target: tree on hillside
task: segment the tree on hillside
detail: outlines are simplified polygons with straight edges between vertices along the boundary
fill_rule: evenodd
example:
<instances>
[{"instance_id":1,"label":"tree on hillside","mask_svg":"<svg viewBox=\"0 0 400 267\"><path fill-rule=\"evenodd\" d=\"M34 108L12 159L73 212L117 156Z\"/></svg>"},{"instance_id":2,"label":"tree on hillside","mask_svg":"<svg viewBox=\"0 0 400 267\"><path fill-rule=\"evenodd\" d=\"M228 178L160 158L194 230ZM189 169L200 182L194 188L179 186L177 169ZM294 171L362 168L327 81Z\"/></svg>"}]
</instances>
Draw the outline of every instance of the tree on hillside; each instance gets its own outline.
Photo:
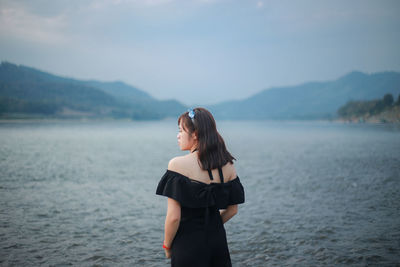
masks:
<instances>
[{"instance_id":1,"label":"tree on hillside","mask_svg":"<svg viewBox=\"0 0 400 267\"><path fill-rule=\"evenodd\" d=\"M390 94L385 94L383 100L384 105L387 106L391 106L393 104L394 100L393 96L391 95L393 94L388 93Z\"/></svg>"},{"instance_id":2,"label":"tree on hillside","mask_svg":"<svg viewBox=\"0 0 400 267\"><path fill-rule=\"evenodd\" d=\"M339 116L343 118L362 117L376 115L382 112L386 109L390 109L394 102L392 94L388 93L381 99L366 101L351 101L347 102L344 106L340 107L337 112ZM400 105L400 94L399 96L396 105Z\"/></svg>"},{"instance_id":3,"label":"tree on hillside","mask_svg":"<svg viewBox=\"0 0 400 267\"><path fill-rule=\"evenodd\" d=\"M363 116L367 114L375 114L380 112L383 108L383 101L381 100L373 100L369 101L350 101L346 104L340 108L339 107L338 114L339 116L345 118L349 118L354 116L358 117Z\"/></svg>"}]
</instances>

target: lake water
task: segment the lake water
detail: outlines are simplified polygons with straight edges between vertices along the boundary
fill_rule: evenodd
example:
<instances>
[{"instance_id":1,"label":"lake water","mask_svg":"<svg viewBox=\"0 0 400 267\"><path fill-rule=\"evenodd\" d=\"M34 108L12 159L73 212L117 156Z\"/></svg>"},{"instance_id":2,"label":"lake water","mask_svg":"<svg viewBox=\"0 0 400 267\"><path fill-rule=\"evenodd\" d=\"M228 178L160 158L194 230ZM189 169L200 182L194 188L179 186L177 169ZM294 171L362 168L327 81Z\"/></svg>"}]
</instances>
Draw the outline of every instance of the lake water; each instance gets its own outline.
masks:
<instances>
[{"instance_id":1,"label":"lake water","mask_svg":"<svg viewBox=\"0 0 400 267\"><path fill-rule=\"evenodd\" d=\"M176 143L177 125L173 119L159 122L124 122L0 123L0 266L63 266L68 265L91 266L166 266L170 261L164 258L162 244L166 199L154 194L159 180L165 171L170 158L185 153L180 151ZM233 266L400 266L400 127L393 125L356 125L324 122L220 121L217 125L230 151L237 159L235 166L246 191L246 203L239 206L239 213L225 225Z\"/></svg>"}]
</instances>

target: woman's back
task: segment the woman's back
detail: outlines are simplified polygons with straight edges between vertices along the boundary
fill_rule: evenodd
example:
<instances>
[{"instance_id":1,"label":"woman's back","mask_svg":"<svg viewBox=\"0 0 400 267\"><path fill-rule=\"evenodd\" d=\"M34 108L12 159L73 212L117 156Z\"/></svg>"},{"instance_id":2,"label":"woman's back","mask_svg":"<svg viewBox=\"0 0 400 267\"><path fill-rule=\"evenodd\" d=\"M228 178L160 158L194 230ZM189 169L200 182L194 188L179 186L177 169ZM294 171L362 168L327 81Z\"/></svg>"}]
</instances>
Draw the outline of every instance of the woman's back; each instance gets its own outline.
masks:
<instances>
[{"instance_id":1,"label":"woman's back","mask_svg":"<svg viewBox=\"0 0 400 267\"><path fill-rule=\"evenodd\" d=\"M234 205L244 202L244 198L243 189L237 176L233 179L226 179L222 168L218 168L210 173L201 169L195 155L191 157L184 156L182 157L177 157L171 160L168 169L162 178L157 189L157 194L163 195L173 199L179 202L180 216L179 227L173 240L172 251L173 249L171 264L173 266L197 266L201 267L212 266L231 266L231 262L227 243L225 230L223 225L224 221L220 213L219 209L227 209L229 205ZM229 163L224 165L225 171L230 171L231 178L235 174L233 164Z\"/></svg>"},{"instance_id":2,"label":"woman's back","mask_svg":"<svg viewBox=\"0 0 400 267\"><path fill-rule=\"evenodd\" d=\"M220 183L220 178L218 168L212 169L211 171L214 178L212 182L209 176L208 171L201 168L198 159L198 152L194 152L187 155L176 157L170 160L168 167L169 170L177 172L191 179L204 183ZM233 163L227 163L221 167L223 174L224 182L227 182L236 178L237 176L235 168Z\"/></svg>"},{"instance_id":3,"label":"woman's back","mask_svg":"<svg viewBox=\"0 0 400 267\"><path fill-rule=\"evenodd\" d=\"M178 119L179 131L177 135L177 139L180 149L190 151L189 154L171 159L166 170L157 187L156 194L168 197L168 206L165 222L164 241L163 245L167 257L171 257L171 266L231 266L230 256L223 224L232 218L237 212L237 205L244 202L244 190L239 178L236 173L233 163L234 158L226 148L224 141L217 130L215 121L210 112L203 108L196 108L182 114Z\"/></svg>"}]
</instances>

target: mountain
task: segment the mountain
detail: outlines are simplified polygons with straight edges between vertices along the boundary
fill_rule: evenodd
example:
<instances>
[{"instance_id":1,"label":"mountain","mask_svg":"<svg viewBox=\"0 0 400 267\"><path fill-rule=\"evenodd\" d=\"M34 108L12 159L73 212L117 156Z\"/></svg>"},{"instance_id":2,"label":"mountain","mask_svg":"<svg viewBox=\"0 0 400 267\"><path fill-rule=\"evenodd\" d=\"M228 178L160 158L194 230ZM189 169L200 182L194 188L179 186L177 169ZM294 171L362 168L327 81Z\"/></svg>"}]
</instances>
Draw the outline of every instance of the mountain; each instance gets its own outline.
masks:
<instances>
[{"instance_id":1,"label":"mountain","mask_svg":"<svg viewBox=\"0 0 400 267\"><path fill-rule=\"evenodd\" d=\"M100 118L109 117L116 118L145 119L159 119L171 116L175 117L187 108L176 100L166 100L162 101L155 99L145 92L122 82L114 82L82 81L74 79L61 77L32 68L6 62L2 62L0 66L0 116L5 117L11 117L23 114L28 117L32 116L47 117L75 118L80 117Z\"/></svg>"},{"instance_id":2,"label":"mountain","mask_svg":"<svg viewBox=\"0 0 400 267\"><path fill-rule=\"evenodd\" d=\"M400 94L400 73L394 72L384 72L371 74L367 74L360 72L352 72L334 81L324 82L310 82L295 86L281 87L272 88L264 90L248 98L241 100L223 102L215 105L207 106L217 119L332 119L337 117L337 110L343 105L349 101L354 100L370 100L378 98L387 93L391 93L395 97Z\"/></svg>"},{"instance_id":3,"label":"mountain","mask_svg":"<svg viewBox=\"0 0 400 267\"><path fill-rule=\"evenodd\" d=\"M158 113L162 117L169 116L178 117L181 113L187 109L187 107L175 100L156 100L148 94L136 88L119 81L115 82L109 82L87 81L86 85L101 89L114 97L120 101L120 102L133 104L138 107L142 109L146 109L150 106L152 111Z\"/></svg>"},{"instance_id":4,"label":"mountain","mask_svg":"<svg viewBox=\"0 0 400 267\"><path fill-rule=\"evenodd\" d=\"M0 118L22 117L89 118L128 118L137 120L150 119L161 119L167 117L176 117L188 108L175 100L157 100L142 90L118 81L114 82L84 81L58 76L32 68L6 62L2 62L0 66ZM333 119L338 117L337 112L340 107L351 101L366 101L379 98L383 95L390 93L396 98L400 93L400 73L394 72L385 72L370 74L359 72L352 72L336 80L324 82L310 82L295 86L277 87L264 90L248 98L242 100L228 101L206 107L212 112L216 119Z\"/></svg>"}]
</instances>

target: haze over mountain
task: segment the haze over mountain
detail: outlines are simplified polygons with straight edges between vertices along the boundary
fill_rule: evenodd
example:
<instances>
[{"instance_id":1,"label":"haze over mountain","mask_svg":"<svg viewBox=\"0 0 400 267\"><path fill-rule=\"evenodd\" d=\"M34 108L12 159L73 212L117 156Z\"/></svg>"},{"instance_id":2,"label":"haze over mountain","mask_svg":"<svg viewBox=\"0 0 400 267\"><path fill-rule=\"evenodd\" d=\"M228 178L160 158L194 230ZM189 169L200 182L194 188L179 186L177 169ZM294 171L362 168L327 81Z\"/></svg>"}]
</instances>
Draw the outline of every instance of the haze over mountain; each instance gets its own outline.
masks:
<instances>
[{"instance_id":1,"label":"haze over mountain","mask_svg":"<svg viewBox=\"0 0 400 267\"><path fill-rule=\"evenodd\" d=\"M381 98L384 94L390 93L396 98L400 93L400 73L394 72L383 72L370 74L354 71L334 81L324 82L310 82L295 86L279 87L264 90L246 99L235 101L228 101L214 105L207 106L217 118L224 119L332 119L337 117L337 110L343 105L352 100L370 100Z\"/></svg>"},{"instance_id":2,"label":"haze over mountain","mask_svg":"<svg viewBox=\"0 0 400 267\"><path fill-rule=\"evenodd\" d=\"M161 119L167 117L176 117L188 108L184 105L175 100L168 100L160 101L143 91L119 81L115 82L85 81L61 77L28 67L5 62L0 65L0 116L4 118L19 117L93 118L126 118L139 120L148 119ZM380 98L386 93L390 93L396 98L400 93L400 73L394 72L385 72L370 74L358 72L352 72L334 81L322 82L310 82L295 86L281 87L266 89L248 98L242 100L228 101L213 105L207 106L217 119L333 119L337 117L337 110L351 100L370 100Z\"/></svg>"}]
</instances>

